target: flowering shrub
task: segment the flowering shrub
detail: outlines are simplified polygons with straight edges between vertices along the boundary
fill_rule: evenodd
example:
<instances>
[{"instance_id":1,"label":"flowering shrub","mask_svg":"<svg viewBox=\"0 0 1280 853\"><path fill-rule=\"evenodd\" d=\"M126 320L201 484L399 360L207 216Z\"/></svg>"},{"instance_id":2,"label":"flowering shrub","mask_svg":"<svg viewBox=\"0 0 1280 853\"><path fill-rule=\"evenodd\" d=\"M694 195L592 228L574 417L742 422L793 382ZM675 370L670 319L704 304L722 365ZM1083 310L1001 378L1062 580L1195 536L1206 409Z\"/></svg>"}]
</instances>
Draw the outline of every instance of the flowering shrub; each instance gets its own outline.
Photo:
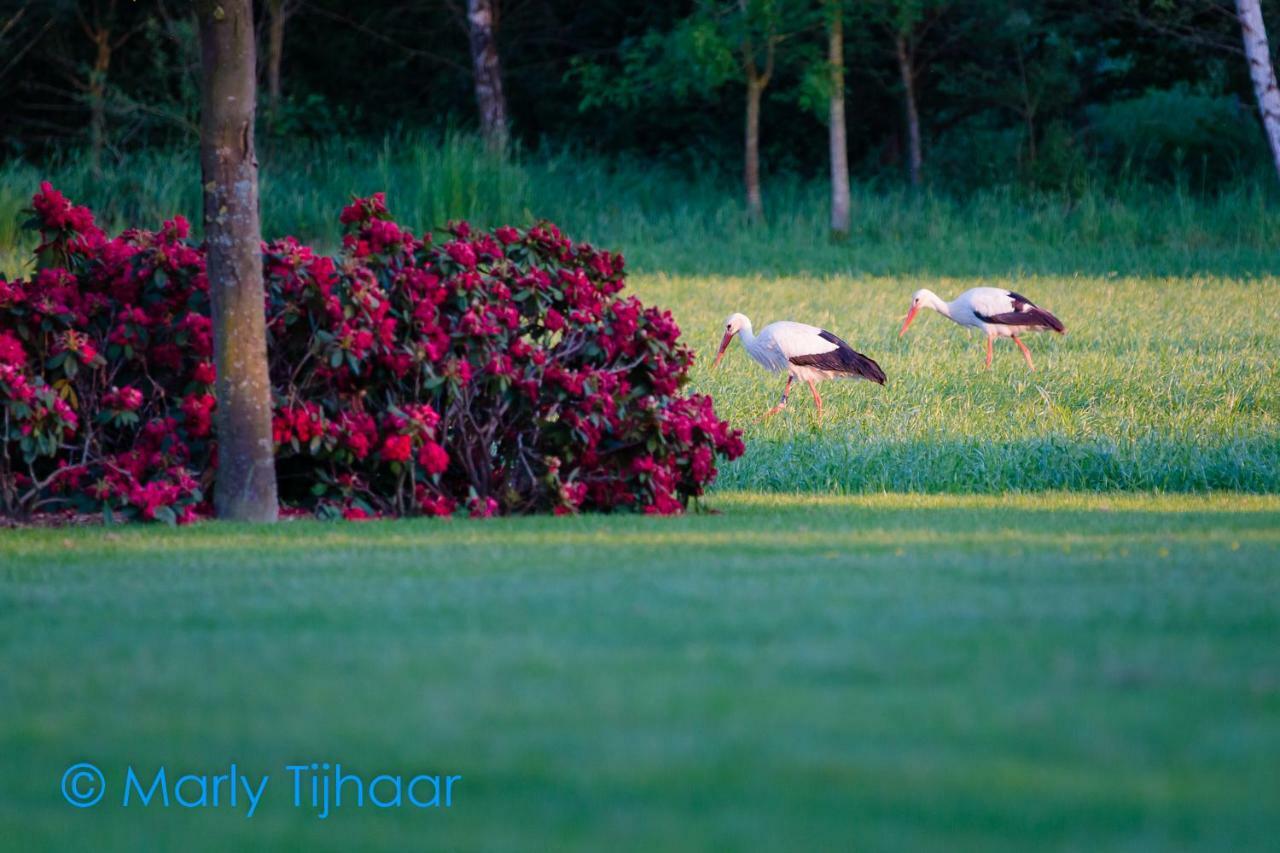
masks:
<instances>
[{"instance_id":1,"label":"flowering shrub","mask_svg":"<svg viewBox=\"0 0 1280 853\"><path fill-rule=\"evenodd\" d=\"M679 512L715 478L718 457L735 458L743 451L740 435L716 416L709 397L678 395L692 359L671 316L625 296L622 257L569 241L553 225L479 232L456 222L437 241L415 235L391 221L382 194L357 200L340 214L347 231L339 257L322 257L290 237L264 245L268 345L274 400L273 434L282 503L326 516L494 514L627 509L664 514ZM212 334L202 249L189 244L187 221L175 217L155 233L133 228L109 240L91 216L45 183L34 199L38 270L29 280L0 281L0 509L11 515L68 507L181 523L207 511L215 459Z\"/></svg>"}]
</instances>

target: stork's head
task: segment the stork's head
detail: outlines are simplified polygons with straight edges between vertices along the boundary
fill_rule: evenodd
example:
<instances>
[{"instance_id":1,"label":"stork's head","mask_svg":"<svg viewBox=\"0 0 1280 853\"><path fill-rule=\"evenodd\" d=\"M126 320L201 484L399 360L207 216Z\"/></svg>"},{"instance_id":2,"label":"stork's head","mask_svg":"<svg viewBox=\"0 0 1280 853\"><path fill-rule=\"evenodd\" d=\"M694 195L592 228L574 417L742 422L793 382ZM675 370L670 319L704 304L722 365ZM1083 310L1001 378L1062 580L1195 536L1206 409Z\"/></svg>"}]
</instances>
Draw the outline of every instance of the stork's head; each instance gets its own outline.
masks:
<instances>
[{"instance_id":1,"label":"stork's head","mask_svg":"<svg viewBox=\"0 0 1280 853\"><path fill-rule=\"evenodd\" d=\"M918 312L921 307L934 307L934 303L940 300L930 289L919 289L913 294L910 306L900 331L900 337L904 335L908 328L915 318Z\"/></svg>"},{"instance_id":2,"label":"stork's head","mask_svg":"<svg viewBox=\"0 0 1280 853\"><path fill-rule=\"evenodd\" d=\"M713 368L717 367L734 336L738 334L742 328L750 326L750 321L746 316L740 313L734 313L727 318L725 325L725 332L716 357L713 363Z\"/></svg>"}]
</instances>

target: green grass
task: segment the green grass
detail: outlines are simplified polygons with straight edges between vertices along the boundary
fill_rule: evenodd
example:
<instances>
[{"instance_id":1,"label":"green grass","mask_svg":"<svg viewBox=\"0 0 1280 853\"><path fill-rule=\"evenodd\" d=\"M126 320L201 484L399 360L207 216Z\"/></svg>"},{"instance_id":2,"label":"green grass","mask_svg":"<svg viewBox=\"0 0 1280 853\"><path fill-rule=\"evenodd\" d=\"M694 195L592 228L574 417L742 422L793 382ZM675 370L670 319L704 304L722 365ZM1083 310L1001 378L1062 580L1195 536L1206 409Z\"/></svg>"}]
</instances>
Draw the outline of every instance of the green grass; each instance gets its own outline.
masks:
<instances>
[{"instance_id":1,"label":"green grass","mask_svg":"<svg viewBox=\"0 0 1280 853\"><path fill-rule=\"evenodd\" d=\"M1280 499L1265 496L1038 495L1033 497L875 496L840 498L722 495L712 503L724 514L663 520L637 517L234 527L29 530L0 534L0 755L0 850L302 850L507 849L1264 850L1280 832L1280 659ZM465 776L451 812L346 810L323 821L290 805L285 763L336 760L359 772L456 772ZM123 768L222 773L229 762L273 777L258 814L121 809L116 800ZM74 811L57 794L63 768L82 759L99 762L114 788L95 810Z\"/></svg>"},{"instance_id":2,"label":"green grass","mask_svg":"<svg viewBox=\"0 0 1280 853\"><path fill-rule=\"evenodd\" d=\"M1277 279L1036 277L1004 279L801 277L700 277L640 275L632 283L644 299L671 307L698 355L692 387L713 394L719 412L747 431L748 453L723 470L721 485L728 488L829 493L873 491L993 492L1036 489L1193 491L1223 489L1264 492L1280 491L1280 283ZM759 327L776 319L799 319L829 328L878 361L889 376L885 388L864 382L823 384L826 418L819 424L807 389L796 387L787 411L761 424L760 417L780 396L784 379L760 370L736 341L716 374L709 369L727 315L743 310ZM949 297L978 283L1005 284L1027 294L1062 317L1070 333L1029 337L1039 370L1031 374L1011 341L998 342L993 370L983 370L983 338L927 310L901 340L897 335L913 290L926 285Z\"/></svg>"},{"instance_id":3,"label":"green grass","mask_svg":"<svg viewBox=\"0 0 1280 853\"><path fill-rule=\"evenodd\" d=\"M462 217L490 225L552 219L577 238L624 250L636 270L688 274L1014 275L1038 274L1250 275L1280 272L1280 213L1268 175L1204 198L1178 188L1122 187L1116 192L1091 187L1078 197L1020 193L1010 189L983 191L963 199L860 183L854 187L851 238L841 246L829 243L825 181L775 175L765 183L768 227L750 228L742 208L737 163L711 164L694 176L650 163L611 161L562 149L527 152L508 160L493 158L474 138L452 133L439 137L408 133L372 143L363 139L334 139L318 144L265 142L261 155L263 231L269 237L291 234L331 249L339 240L338 212L351 195L387 191L390 206L401 222L425 229ZM77 151L38 165L15 161L0 165L0 273L22 272L34 240L18 230L22 212L41 179L49 179L75 199L92 206L110 227L153 225L181 211L199 226L200 192L197 151L137 151L95 176Z\"/></svg>"}]
</instances>

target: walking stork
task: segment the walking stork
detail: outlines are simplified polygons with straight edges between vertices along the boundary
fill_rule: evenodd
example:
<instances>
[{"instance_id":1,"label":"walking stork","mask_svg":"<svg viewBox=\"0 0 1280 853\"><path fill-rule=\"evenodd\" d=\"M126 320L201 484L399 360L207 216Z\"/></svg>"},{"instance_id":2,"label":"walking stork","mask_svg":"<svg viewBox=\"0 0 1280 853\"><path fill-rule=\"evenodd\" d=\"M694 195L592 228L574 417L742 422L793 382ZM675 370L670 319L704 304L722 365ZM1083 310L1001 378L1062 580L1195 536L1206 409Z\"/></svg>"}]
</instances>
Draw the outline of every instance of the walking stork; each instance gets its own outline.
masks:
<instances>
[{"instance_id":1,"label":"walking stork","mask_svg":"<svg viewBox=\"0 0 1280 853\"><path fill-rule=\"evenodd\" d=\"M763 328L759 335L754 334L751 321L742 313L734 313L726 321L724 336L712 368L718 366L733 338L739 336L750 357L770 372L787 371L788 377L780 402L766 413L765 417L772 416L786 407L792 383L797 377L808 384L820 417L824 406L816 384L826 379L843 378L863 378L883 385L886 378L884 372L874 360L854 350L840 338L832 333L814 326L790 321L775 322Z\"/></svg>"},{"instance_id":2,"label":"walking stork","mask_svg":"<svg viewBox=\"0 0 1280 853\"><path fill-rule=\"evenodd\" d=\"M1050 330L1062 334L1066 331L1061 321L1051 313L1037 306L1025 297L1015 292L993 287L978 287L966 291L949 303L928 289L920 289L913 294L911 305L900 331L900 337L904 335L921 307L931 308L960 325L980 329L986 334L986 369L991 367L993 352L993 342L996 337L1010 337L1021 350L1030 370L1036 370L1030 352L1020 338L1024 333Z\"/></svg>"}]
</instances>

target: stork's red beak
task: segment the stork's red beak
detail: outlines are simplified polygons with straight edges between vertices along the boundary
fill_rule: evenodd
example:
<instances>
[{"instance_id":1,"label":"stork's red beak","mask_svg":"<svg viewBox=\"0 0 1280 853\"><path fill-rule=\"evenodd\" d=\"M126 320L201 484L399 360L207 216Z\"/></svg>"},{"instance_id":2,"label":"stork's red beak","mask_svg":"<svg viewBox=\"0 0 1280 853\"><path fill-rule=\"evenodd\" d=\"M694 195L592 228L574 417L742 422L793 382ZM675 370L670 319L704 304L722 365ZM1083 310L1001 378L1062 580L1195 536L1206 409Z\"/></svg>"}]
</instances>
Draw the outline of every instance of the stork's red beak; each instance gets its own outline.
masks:
<instances>
[{"instance_id":1,"label":"stork's red beak","mask_svg":"<svg viewBox=\"0 0 1280 853\"><path fill-rule=\"evenodd\" d=\"M717 368L733 338L733 333L727 332L724 336L721 343L716 357L712 365L713 369Z\"/></svg>"},{"instance_id":2,"label":"stork's red beak","mask_svg":"<svg viewBox=\"0 0 1280 853\"><path fill-rule=\"evenodd\" d=\"M905 333L917 314L919 309L919 305L913 305L906 316L903 324L901 328L899 336L902 337Z\"/></svg>"}]
</instances>

